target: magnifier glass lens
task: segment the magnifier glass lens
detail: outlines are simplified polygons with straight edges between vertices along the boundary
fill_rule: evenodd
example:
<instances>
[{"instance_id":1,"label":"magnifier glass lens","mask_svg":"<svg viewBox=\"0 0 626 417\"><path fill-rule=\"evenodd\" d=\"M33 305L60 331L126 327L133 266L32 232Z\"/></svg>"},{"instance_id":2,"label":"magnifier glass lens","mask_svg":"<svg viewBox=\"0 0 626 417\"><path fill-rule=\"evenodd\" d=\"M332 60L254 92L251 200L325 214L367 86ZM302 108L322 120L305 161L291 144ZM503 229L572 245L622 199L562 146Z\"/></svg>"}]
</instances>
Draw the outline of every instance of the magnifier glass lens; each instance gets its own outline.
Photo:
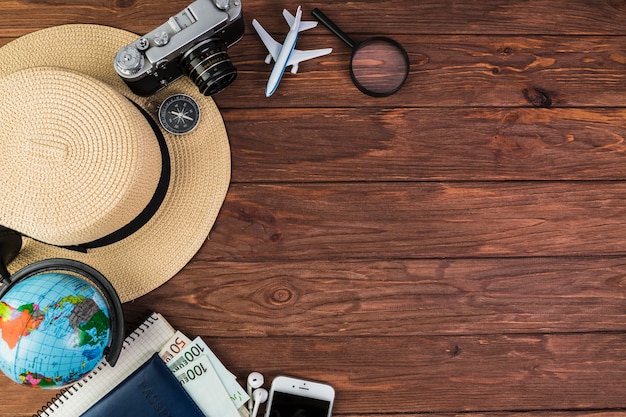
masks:
<instances>
[{"instance_id":1,"label":"magnifier glass lens","mask_svg":"<svg viewBox=\"0 0 626 417\"><path fill-rule=\"evenodd\" d=\"M353 55L351 63L351 69L353 78L355 82L364 92L376 95L388 95L398 90L404 82L408 74L408 63L406 52L397 45L385 39L374 39L360 45Z\"/></svg>"}]
</instances>

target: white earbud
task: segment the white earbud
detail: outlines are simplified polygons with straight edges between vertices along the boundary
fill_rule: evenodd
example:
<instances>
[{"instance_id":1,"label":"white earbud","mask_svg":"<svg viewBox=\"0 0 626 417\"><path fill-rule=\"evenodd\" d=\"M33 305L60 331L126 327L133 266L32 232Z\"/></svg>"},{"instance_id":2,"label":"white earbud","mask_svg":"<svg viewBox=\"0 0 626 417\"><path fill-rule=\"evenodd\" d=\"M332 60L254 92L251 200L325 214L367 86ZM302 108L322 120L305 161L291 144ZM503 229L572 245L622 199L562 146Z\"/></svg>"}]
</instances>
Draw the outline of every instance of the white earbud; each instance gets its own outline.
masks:
<instances>
[{"instance_id":1,"label":"white earbud","mask_svg":"<svg viewBox=\"0 0 626 417\"><path fill-rule=\"evenodd\" d=\"M263 388L258 388L253 391L252 395L253 403L254 401L254 406L250 417L257 417L258 412L260 405L261 404L267 401L268 397L268 391Z\"/></svg>"},{"instance_id":2,"label":"white earbud","mask_svg":"<svg viewBox=\"0 0 626 417\"><path fill-rule=\"evenodd\" d=\"M249 374L247 381L247 392L249 396L248 407L248 411L252 413L253 405L253 390L261 388L264 383L264 378L262 374L258 372L253 372Z\"/></svg>"}]
</instances>

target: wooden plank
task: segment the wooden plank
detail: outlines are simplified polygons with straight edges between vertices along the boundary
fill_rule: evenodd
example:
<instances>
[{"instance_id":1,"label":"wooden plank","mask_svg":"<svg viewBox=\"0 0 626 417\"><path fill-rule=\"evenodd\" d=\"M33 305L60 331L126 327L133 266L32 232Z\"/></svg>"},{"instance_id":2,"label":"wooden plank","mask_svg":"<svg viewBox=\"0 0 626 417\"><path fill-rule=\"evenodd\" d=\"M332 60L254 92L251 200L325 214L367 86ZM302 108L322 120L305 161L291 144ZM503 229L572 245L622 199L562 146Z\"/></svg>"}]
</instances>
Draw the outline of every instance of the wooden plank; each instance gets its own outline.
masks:
<instances>
[{"instance_id":1,"label":"wooden plank","mask_svg":"<svg viewBox=\"0 0 626 417\"><path fill-rule=\"evenodd\" d=\"M459 257L495 257L624 255L626 250L626 223L624 219L624 200L626 184L619 182L497 182L493 183L395 183L381 184L345 183L298 185L232 185L211 235L211 260L307 260L388 259L392 258L411 259Z\"/></svg>"},{"instance_id":2,"label":"wooden plank","mask_svg":"<svg viewBox=\"0 0 626 417\"><path fill-rule=\"evenodd\" d=\"M304 49L328 46L334 48L331 54L302 64L297 75L285 74L276 93L269 100L264 97L264 87L271 68L263 62L267 52L254 32L250 31L241 42L230 49L229 54L240 71L239 80L214 98L223 107L355 107L430 107L491 106L558 107L623 106L626 92L626 53L623 48L624 38L620 36L590 37L551 37L423 35L400 35L393 37L407 49L412 68L406 83L399 92L387 98L372 98L363 94L353 85L349 75L350 50L333 36L319 36L319 30L302 36L297 47Z\"/></svg>"},{"instance_id":3,"label":"wooden plank","mask_svg":"<svg viewBox=\"0 0 626 417\"><path fill-rule=\"evenodd\" d=\"M243 39L228 51L239 72L237 80L214 98L221 109L239 108L358 107L500 107L623 107L626 94L626 53L623 48L625 40L624 36L582 37L458 36L454 35L431 36L399 35L395 38L404 45L410 55L411 71L406 83L399 92L387 98L374 98L364 95L352 84L348 69L350 50L332 35L322 35L319 30L301 37L298 48L307 49L328 46L335 48L332 54L303 63L298 74L286 73L276 93L269 99L265 97L265 86L271 67L263 63L267 52L258 37L250 27ZM10 39L4 37L0 45Z\"/></svg>"},{"instance_id":4,"label":"wooden plank","mask_svg":"<svg viewBox=\"0 0 626 417\"><path fill-rule=\"evenodd\" d=\"M625 28L619 26L619 22L626 18L626 8L623 3L603 0L590 3L582 1L564 2L556 2L548 0L514 1L500 0L475 1L431 0L417 2L410 0L388 0L371 3L365 2L328 3L321 5L315 0L302 2L305 12L319 6L345 31L350 34L364 33L369 36L380 35L384 27L384 34L519 34L564 34L575 35L608 34L626 34ZM258 14L276 15L275 11L270 9L266 11L252 9Z\"/></svg>"},{"instance_id":5,"label":"wooden plank","mask_svg":"<svg viewBox=\"0 0 626 417\"><path fill-rule=\"evenodd\" d=\"M626 109L436 109L426 108L404 109L319 109L286 109L222 110L231 143L233 166L233 182L397 181L448 180L452 181L521 180L622 180L626 177L623 161L626 148L623 143L626 136ZM363 126L367 126L367 134L362 133Z\"/></svg>"},{"instance_id":6,"label":"wooden plank","mask_svg":"<svg viewBox=\"0 0 626 417\"><path fill-rule=\"evenodd\" d=\"M263 372L268 380L279 374L288 374L326 381L334 385L337 391L336 414L381 414L433 412L443 413L488 411L551 410L601 410L616 409L623 412L626 402L623 395L623 382L626 375L626 334L565 334L504 336L500 335L432 337L411 336L392 338L369 337L301 338L211 338L211 328L206 328L202 334L215 352L243 380L251 369Z\"/></svg>"},{"instance_id":7,"label":"wooden plank","mask_svg":"<svg viewBox=\"0 0 626 417\"><path fill-rule=\"evenodd\" d=\"M386 0L374 2L361 1L323 4L323 10L336 21L347 33L365 36L380 34L513 34L625 35L626 31L622 23L626 18L626 8L623 3L610 0L558 2L548 0L514 1L503 0L473 1L460 2L451 0L426 0L418 2L410 0ZM41 1L11 1L5 4L0 11L0 32L8 36L20 36L38 28L74 22L107 24L140 33L145 33L162 23L189 4L191 0L173 0L166 2L155 0L122 0L106 2L101 0ZM243 5L247 23L256 18L272 27L285 25L279 12L290 5L257 2L244 0ZM310 18L310 11L315 7L321 7L317 0L302 0L298 4L302 4L305 18Z\"/></svg>"},{"instance_id":8,"label":"wooden plank","mask_svg":"<svg viewBox=\"0 0 626 417\"><path fill-rule=\"evenodd\" d=\"M335 415L429 413L479 412L495 410L521 410L531 404L535 410L563 410L624 408L625 402L620 389L626 370L623 358L626 353L625 335L603 334L527 335L510 336L488 335L473 337L430 337L364 338L341 337L327 338L213 338L210 327L189 336L201 336L227 366L243 381L250 370L255 369L264 373L268 381L278 374L286 374L327 381L336 388ZM0 415L6 415L16 400L6 396L0 407ZM40 392L27 391L31 398L41 398ZM30 403L34 413L38 403ZM286 363L284 357L294 358Z\"/></svg>"},{"instance_id":9,"label":"wooden plank","mask_svg":"<svg viewBox=\"0 0 626 417\"><path fill-rule=\"evenodd\" d=\"M251 369L263 372L268 380L281 373L327 381L337 389L335 415L435 413L474 412L527 409L530 403L535 410L606 410L610 408L623 409L625 405L621 389L626 370L623 358L626 353L626 336L613 334L524 335L512 336L490 335L471 337L454 336L440 337L355 338L351 337L317 338L215 338L209 327L194 336L201 335L224 363L243 381ZM41 404L34 401L47 397L39 391L15 391L9 389L0 407L0 415L7 415L27 398L32 414Z\"/></svg>"},{"instance_id":10,"label":"wooden plank","mask_svg":"<svg viewBox=\"0 0 626 417\"><path fill-rule=\"evenodd\" d=\"M375 261L211 262L213 244L209 242L191 264L168 283L136 302L124 306L130 329L136 327L152 309L176 320L178 327L199 333L208 328L214 337L304 337L341 335L347 337L378 336L382 338L418 335L462 335L570 332L620 332L626 328L626 317L623 313L626 294L626 260L622 258L578 258L564 259L544 258L498 259L395 260Z\"/></svg>"}]
</instances>

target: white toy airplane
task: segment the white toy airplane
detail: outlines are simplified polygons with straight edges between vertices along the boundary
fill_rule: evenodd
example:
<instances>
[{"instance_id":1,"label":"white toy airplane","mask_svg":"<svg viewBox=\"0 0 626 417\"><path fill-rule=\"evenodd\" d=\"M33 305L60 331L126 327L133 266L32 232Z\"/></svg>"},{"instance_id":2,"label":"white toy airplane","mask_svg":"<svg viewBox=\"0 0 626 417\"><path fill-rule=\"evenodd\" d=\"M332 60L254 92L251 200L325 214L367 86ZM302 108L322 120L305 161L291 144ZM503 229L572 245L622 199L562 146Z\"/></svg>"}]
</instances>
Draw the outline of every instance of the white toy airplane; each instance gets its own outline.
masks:
<instances>
[{"instance_id":1,"label":"white toy airplane","mask_svg":"<svg viewBox=\"0 0 626 417\"><path fill-rule=\"evenodd\" d=\"M298 71L298 63L311 59L328 54L332 52L332 48L303 51L295 49L298 33L305 30L313 28L318 25L316 21L301 21L302 13L301 7L299 5L295 17L286 10L283 10L283 15L290 27L290 29L282 45L270 36L255 18L252 22L253 26L269 52L265 60L268 65L273 58L275 63L267 83L266 92L266 97L272 96L277 87L287 66L292 66L291 72L295 74Z\"/></svg>"}]
</instances>

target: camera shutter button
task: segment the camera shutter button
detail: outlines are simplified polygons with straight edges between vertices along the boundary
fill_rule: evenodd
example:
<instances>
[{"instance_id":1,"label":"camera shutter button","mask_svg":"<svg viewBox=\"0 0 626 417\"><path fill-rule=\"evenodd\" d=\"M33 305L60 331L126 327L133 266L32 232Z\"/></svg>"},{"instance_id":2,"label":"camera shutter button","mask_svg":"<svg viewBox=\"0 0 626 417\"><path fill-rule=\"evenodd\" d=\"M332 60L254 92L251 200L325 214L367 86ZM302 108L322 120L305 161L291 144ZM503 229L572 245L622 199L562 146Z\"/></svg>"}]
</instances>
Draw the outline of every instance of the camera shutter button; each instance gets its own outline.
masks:
<instances>
[{"instance_id":1,"label":"camera shutter button","mask_svg":"<svg viewBox=\"0 0 626 417\"><path fill-rule=\"evenodd\" d=\"M157 46L165 46L169 41L169 36L167 32L165 31L160 31L154 34L154 41Z\"/></svg>"}]
</instances>

